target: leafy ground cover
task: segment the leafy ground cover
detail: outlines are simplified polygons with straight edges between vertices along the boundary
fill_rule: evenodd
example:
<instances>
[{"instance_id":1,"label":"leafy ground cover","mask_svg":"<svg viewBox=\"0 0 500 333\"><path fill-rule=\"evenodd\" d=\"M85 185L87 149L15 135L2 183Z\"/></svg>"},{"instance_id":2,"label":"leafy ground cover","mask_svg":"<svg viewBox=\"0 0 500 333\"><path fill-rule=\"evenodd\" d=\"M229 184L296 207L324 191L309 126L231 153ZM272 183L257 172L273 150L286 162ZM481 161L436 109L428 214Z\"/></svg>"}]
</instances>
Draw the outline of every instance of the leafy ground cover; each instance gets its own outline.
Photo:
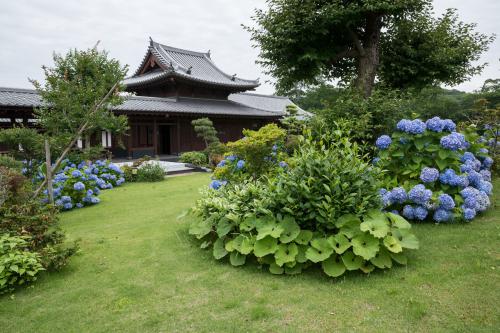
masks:
<instances>
[{"instance_id":1,"label":"leafy ground cover","mask_svg":"<svg viewBox=\"0 0 500 333\"><path fill-rule=\"evenodd\" d=\"M500 318L497 304L500 297L499 285L500 181L496 181L491 209L472 223L451 225L415 224L412 229L420 240L420 249L409 254L408 266L365 274L354 272L337 279L328 278L318 268L296 276L274 276L254 265L235 268L228 263L216 261L210 252L199 249L187 233L187 224L175 218L185 209L191 207L198 196L198 188L210 182L206 173L172 178L168 182L126 184L122 187L101 194L101 204L82 210L75 210L62 214L61 223L70 239L81 238L81 252L62 272L55 274L43 273L33 287L0 298L0 326L3 332L172 332L260 332L333 332L490 332L500 330Z\"/></svg>"}]
</instances>

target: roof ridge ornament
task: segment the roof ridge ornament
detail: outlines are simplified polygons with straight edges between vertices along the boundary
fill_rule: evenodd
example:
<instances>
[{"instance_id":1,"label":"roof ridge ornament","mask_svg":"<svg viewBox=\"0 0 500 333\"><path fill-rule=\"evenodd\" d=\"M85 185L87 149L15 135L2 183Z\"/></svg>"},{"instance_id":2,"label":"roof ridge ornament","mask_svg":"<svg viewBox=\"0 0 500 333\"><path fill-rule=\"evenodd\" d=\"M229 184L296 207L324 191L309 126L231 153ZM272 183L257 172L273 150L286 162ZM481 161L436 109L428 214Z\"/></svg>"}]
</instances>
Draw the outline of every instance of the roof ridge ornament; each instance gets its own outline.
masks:
<instances>
[{"instance_id":1,"label":"roof ridge ornament","mask_svg":"<svg viewBox=\"0 0 500 333\"><path fill-rule=\"evenodd\" d=\"M211 58L211 52L210 48L207 52L208 59L209 58Z\"/></svg>"},{"instance_id":2,"label":"roof ridge ornament","mask_svg":"<svg viewBox=\"0 0 500 333\"><path fill-rule=\"evenodd\" d=\"M153 46L154 41L153 40L150 35L149 38L150 46Z\"/></svg>"},{"instance_id":3,"label":"roof ridge ornament","mask_svg":"<svg viewBox=\"0 0 500 333\"><path fill-rule=\"evenodd\" d=\"M189 67L186 72L187 74L191 74L193 66L189 66Z\"/></svg>"},{"instance_id":4,"label":"roof ridge ornament","mask_svg":"<svg viewBox=\"0 0 500 333\"><path fill-rule=\"evenodd\" d=\"M237 74L233 74L231 78L232 81L235 81Z\"/></svg>"}]
</instances>

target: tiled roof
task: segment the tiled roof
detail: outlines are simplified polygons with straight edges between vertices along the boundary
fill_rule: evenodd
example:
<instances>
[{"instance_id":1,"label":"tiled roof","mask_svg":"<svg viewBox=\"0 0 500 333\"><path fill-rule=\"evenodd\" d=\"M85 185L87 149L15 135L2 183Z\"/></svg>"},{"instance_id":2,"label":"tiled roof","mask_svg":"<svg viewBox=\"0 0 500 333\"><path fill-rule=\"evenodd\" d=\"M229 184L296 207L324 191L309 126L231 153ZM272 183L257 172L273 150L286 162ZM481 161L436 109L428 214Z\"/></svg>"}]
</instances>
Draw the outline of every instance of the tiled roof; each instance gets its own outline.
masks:
<instances>
[{"instance_id":1,"label":"tiled roof","mask_svg":"<svg viewBox=\"0 0 500 333\"><path fill-rule=\"evenodd\" d=\"M266 95L251 93L238 93L229 95L229 100L254 108L268 111L280 113L284 114L287 106L291 105L295 105L288 97L270 95ZM298 117L307 117L311 116L311 113L307 112L296 105L298 110Z\"/></svg>"},{"instance_id":2,"label":"tiled roof","mask_svg":"<svg viewBox=\"0 0 500 333\"><path fill-rule=\"evenodd\" d=\"M193 114L234 116L263 117L279 118L285 114L283 112L266 109L256 108L236 101L192 98L170 98L158 97L136 96L127 96L123 104L114 108L115 111L126 113L168 113ZM0 107L38 107L42 106L42 102L39 96L35 90L12 88L0 88Z\"/></svg>"},{"instance_id":3,"label":"tiled roof","mask_svg":"<svg viewBox=\"0 0 500 333\"><path fill-rule=\"evenodd\" d=\"M162 79L169 76L178 77L189 80L213 85L230 87L240 89L252 89L260 85L258 80L248 80L227 74L217 67L210 57L210 53L197 52L193 51L176 48L164 45L151 40L148 51L141 64L133 76L124 80L124 84L130 87L136 86ZM163 69L157 71L140 74L141 71L151 53L161 65Z\"/></svg>"}]
</instances>

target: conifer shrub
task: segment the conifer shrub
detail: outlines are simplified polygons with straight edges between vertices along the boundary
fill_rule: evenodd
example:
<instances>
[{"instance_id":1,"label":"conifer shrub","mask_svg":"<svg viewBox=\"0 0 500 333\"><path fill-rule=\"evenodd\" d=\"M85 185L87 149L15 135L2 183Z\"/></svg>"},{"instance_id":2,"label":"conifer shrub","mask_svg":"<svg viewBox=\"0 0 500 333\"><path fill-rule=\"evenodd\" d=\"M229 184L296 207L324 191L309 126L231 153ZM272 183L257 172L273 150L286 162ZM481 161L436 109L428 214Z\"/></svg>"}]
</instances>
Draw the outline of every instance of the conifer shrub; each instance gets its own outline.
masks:
<instances>
[{"instance_id":1,"label":"conifer shrub","mask_svg":"<svg viewBox=\"0 0 500 333\"><path fill-rule=\"evenodd\" d=\"M437 223L463 221L470 221L490 206L489 196L492 194L491 169L493 161L489 155L484 139L479 136L474 127L469 127L460 132L456 131L456 126L452 120L435 117L425 122L419 119L411 120L403 119L397 125L397 129L391 136L383 135L376 140L379 155L374 160L375 165L386 171L384 175L385 185L380 192L385 209L401 215L412 221L433 221Z\"/></svg>"},{"instance_id":2,"label":"conifer shrub","mask_svg":"<svg viewBox=\"0 0 500 333\"><path fill-rule=\"evenodd\" d=\"M256 179L248 177L239 181L231 180L222 186L204 189L202 199L198 200L191 213L194 217L188 232L201 241L201 248L209 248L216 259L227 258L232 265L239 266L254 260L267 267L272 274L296 274L313 265L319 265L328 276L337 277L348 271L360 270L366 274L377 268L390 268L394 263L407 264L406 249L418 249L418 241L411 231L411 225L401 216L381 211L381 203L378 193L380 185L378 178L379 169L366 162L360 155L358 146L337 132L337 137L316 141L302 138L299 147L291 158L287 167L276 166L276 172Z\"/></svg>"}]
</instances>

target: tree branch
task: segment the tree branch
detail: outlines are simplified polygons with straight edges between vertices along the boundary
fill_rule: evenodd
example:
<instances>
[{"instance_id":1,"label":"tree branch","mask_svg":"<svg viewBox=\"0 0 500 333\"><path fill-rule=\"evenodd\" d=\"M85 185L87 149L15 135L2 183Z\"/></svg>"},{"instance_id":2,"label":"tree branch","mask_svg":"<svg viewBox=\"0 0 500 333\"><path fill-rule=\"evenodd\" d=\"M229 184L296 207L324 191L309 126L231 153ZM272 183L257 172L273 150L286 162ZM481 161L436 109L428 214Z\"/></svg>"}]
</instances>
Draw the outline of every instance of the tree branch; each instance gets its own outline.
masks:
<instances>
[{"instance_id":1,"label":"tree branch","mask_svg":"<svg viewBox=\"0 0 500 333\"><path fill-rule=\"evenodd\" d=\"M346 48L346 49L336 54L331 58L330 62L333 66L334 65L344 58L354 58L358 56L359 56L359 52L357 50L350 48Z\"/></svg>"},{"instance_id":2,"label":"tree branch","mask_svg":"<svg viewBox=\"0 0 500 333\"><path fill-rule=\"evenodd\" d=\"M360 56L365 56L365 51L357 34L348 26L347 25L347 29L350 36L353 41L356 48Z\"/></svg>"}]
</instances>

